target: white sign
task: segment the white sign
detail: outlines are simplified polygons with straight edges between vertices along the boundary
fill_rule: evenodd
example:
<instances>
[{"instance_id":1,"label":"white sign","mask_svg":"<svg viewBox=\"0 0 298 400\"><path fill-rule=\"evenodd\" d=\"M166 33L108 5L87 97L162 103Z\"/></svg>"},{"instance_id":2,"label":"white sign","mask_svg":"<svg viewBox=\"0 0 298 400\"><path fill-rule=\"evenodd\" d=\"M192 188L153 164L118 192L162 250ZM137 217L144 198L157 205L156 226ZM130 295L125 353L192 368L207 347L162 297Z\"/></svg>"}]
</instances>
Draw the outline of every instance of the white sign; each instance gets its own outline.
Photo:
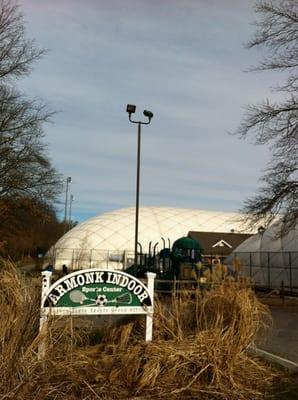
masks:
<instances>
[{"instance_id":1,"label":"white sign","mask_svg":"<svg viewBox=\"0 0 298 400\"><path fill-rule=\"evenodd\" d=\"M146 316L146 330L145 341L152 341L153 308L154 300L154 281L156 274L147 272L147 286L137 278L122 271L106 269L87 269L73 272L59 279L51 285L51 280L52 272L48 271L42 271L42 278L41 315L40 322L40 331L45 325L49 315L133 315L138 314Z\"/></svg>"}]
</instances>

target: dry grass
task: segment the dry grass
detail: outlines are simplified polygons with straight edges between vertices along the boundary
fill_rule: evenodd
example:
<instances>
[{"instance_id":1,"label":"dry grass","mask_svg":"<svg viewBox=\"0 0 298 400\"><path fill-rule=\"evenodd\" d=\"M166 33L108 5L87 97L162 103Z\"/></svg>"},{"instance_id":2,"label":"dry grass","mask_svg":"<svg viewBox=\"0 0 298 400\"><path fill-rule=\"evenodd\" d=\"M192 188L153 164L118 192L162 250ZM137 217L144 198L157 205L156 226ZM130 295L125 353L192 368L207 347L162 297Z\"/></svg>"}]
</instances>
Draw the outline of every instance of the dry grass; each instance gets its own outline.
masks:
<instances>
[{"instance_id":1,"label":"dry grass","mask_svg":"<svg viewBox=\"0 0 298 400\"><path fill-rule=\"evenodd\" d=\"M100 342L92 347L88 341L92 327L85 321L65 318L52 320L47 333L48 348L44 360L37 360L37 350L42 336L38 333L39 301L37 290L9 263L0 269L0 308L0 334L1 342L0 365L2 378L0 382L0 399L33 400L60 400L165 399L262 399L272 380L273 374L269 367L247 353L247 348L260 330L270 322L266 306L262 305L248 287L239 283L227 282L209 292L196 294L195 299L185 293L177 299L157 300L154 319L154 340L150 343L144 343L144 321L140 319L112 328L102 329Z\"/></svg>"}]
</instances>

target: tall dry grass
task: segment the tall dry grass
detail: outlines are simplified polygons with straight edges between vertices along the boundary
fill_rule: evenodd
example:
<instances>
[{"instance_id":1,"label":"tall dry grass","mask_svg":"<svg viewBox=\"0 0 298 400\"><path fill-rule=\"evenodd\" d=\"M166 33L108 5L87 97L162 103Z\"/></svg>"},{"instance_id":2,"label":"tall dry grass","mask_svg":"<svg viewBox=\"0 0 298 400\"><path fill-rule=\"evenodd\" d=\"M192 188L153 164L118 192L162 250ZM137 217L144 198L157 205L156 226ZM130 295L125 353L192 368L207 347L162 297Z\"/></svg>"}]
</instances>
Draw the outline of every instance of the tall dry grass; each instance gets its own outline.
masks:
<instances>
[{"instance_id":1,"label":"tall dry grass","mask_svg":"<svg viewBox=\"0 0 298 400\"><path fill-rule=\"evenodd\" d=\"M262 399L271 382L273 374L269 367L248 353L247 349L257 335L270 321L267 309L259 302L250 288L238 283L225 282L214 290L204 293L199 292L194 296L185 293L178 298L157 300L154 318L154 340L150 343L144 343L144 322L141 318L118 326L103 328L98 336L98 344L90 346L92 327L88 321L67 318L51 320L47 333L47 350L43 361L37 358L38 346L42 338L38 331L39 311L39 290L11 264L7 263L0 269L0 335L1 341L0 366L1 370L0 399L33 400L45 400L142 399Z\"/></svg>"}]
</instances>

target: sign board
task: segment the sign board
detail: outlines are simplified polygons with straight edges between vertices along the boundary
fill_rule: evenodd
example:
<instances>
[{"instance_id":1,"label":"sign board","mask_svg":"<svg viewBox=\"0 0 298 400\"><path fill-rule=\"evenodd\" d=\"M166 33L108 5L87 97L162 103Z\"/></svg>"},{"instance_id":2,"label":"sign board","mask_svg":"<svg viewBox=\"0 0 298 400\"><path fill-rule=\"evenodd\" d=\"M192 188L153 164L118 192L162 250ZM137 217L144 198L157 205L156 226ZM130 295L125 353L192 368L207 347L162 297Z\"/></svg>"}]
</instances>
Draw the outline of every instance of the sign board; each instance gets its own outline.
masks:
<instances>
[{"instance_id":1,"label":"sign board","mask_svg":"<svg viewBox=\"0 0 298 400\"><path fill-rule=\"evenodd\" d=\"M122 271L106 269L87 269L73 272L59 279L51 285L50 283L52 272L48 271L42 271L42 288L41 311L40 327L41 330L47 319L48 315L123 315L144 314L146 317L146 341L152 340L152 330L154 286L155 273L147 273L147 286L137 278Z\"/></svg>"}]
</instances>

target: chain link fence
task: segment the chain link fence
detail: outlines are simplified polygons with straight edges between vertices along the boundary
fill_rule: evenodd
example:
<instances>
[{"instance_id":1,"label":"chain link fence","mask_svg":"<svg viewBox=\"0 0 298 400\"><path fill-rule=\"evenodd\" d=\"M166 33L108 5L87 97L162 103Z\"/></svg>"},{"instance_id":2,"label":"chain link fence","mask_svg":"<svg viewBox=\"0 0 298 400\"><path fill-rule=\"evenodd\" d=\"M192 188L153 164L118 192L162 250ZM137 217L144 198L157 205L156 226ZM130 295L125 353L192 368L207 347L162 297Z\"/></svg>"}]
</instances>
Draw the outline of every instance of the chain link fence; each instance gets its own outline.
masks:
<instances>
[{"instance_id":1,"label":"chain link fence","mask_svg":"<svg viewBox=\"0 0 298 400\"><path fill-rule=\"evenodd\" d=\"M298 252L235 252L228 260L232 260L232 268L241 276L249 277L252 281L253 285L260 288L284 290L289 292L298 294Z\"/></svg>"},{"instance_id":2,"label":"chain link fence","mask_svg":"<svg viewBox=\"0 0 298 400\"><path fill-rule=\"evenodd\" d=\"M253 285L258 288L263 288L267 290L283 290L290 293L298 295L298 251L296 252L236 252L229 256L226 261L232 273L240 277L250 278ZM64 264L70 270L76 270L84 268L103 268L107 267L115 269L125 270L134 264L134 255L133 251L125 251L107 250L54 248L52 254L47 261L53 264L56 270L61 270ZM155 264L159 269L159 260L158 255L151 257L147 255L138 255L138 263L143 266L152 268Z\"/></svg>"},{"instance_id":3,"label":"chain link fence","mask_svg":"<svg viewBox=\"0 0 298 400\"><path fill-rule=\"evenodd\" d=\"M107 267L117 269L125 269L133 264L134 257L134 253L130 251L103 250L87 249L81 249L75 248L71 249L67 248L53 248L51 255L48 256L46 261L51 263L56 270L62 270L63 265L66 265L69 270L74 270L100 267L102 268Z\"/></svg>"}]
</instances>

